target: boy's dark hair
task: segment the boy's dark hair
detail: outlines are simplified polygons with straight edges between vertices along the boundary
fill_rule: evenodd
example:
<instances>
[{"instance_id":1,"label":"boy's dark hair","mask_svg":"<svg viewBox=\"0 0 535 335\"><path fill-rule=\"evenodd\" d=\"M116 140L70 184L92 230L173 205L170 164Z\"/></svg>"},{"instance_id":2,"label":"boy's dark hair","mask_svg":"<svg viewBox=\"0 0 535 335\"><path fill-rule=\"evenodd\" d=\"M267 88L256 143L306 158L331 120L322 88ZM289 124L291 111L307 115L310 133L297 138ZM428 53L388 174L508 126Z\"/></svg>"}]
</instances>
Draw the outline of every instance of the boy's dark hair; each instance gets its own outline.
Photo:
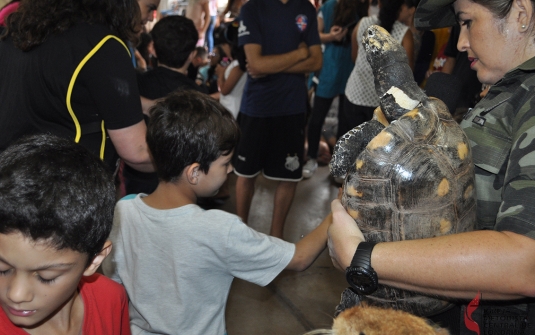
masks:
<instances>
[{"instance_id":1,"label":"boy's dark hair","mask_svg":"<svg viewBox=\"0 0 535 335\"><path fill-rule=\"evenodd\" d=\"M393 26L398 18L400 11L401 7L404 3L404 0L381 0L381 5L378 16L380 22L380 26L382 27L390 33L392 32Z\"/></svg>"},{"instance_id":2,"label":"boy's dark hair","mask_svg":"<svg viewBox=\"0 0 535 335\"><path fill-rule=\"evenodd\" d=\"M198 39L198 33L193 23L193 21L183 16L167 16L157 22L151 31L158 62L164 65L175 68L180 68L184 65L192 51L194 50Z\"/></svg>"},{"instance_id":3,"label":"boy's dark hair","mask_svg":"<svg viewBox=\"0 0 535 335\"><path fill-rule=\"evenodd\" d=\"M221 156L231 153L238 141L240 133L238 125L230 113L215 100L204 94L191 90L173 93L152 107L150 113L150 118L147 131L147 141L159 179L168 182L176 181L181 175L186 166L199 162L201 171L207 173L211 163Z\"/></svg>"},{"instance_id":4,"label":"boy's dark hair","mask_svg":"<svg viewBox=\"0 0 535 335\"><path fill-rule=\"evenodd\" d=\"M83 147L70 141L51 135L35 135L16 142L0 154L0 234L19 233L35 241L43 241L59 250L68 248L78 252L88 254L88 265L102 249L112 227L115 198L115 189L112 178L104 164Z\"/></svg>"}]
</instances>

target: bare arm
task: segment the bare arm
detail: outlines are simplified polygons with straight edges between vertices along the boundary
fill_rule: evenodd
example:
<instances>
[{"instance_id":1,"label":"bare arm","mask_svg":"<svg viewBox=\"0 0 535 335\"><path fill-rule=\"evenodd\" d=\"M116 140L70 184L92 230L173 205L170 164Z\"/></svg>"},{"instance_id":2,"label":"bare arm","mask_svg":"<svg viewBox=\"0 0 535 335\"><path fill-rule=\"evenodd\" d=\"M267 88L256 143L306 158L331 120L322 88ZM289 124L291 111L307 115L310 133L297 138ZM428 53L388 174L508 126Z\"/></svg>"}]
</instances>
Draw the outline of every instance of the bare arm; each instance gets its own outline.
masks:
<instances>
[{"instance_id":1,"label":"bare arm","mask_svg":"<svg viewBox=\"0 0 535 335\"><path fill-rule=\"evenodd\" d=\"M332 214L329 214L322 222L319 226L297 243L295 253L292 259L286 268L287 270L301 271L305 270L314 262L321 252L325 249L327 240L327 230L332 221Z\"/></svg>"},{"instance_id":2,"label":"bare arm","mask_svg":"<svg viewBox=\"0 0 535 335\"><path fill-rule=\"evenodd\" d=\"M134 53L137 64L137 68L145 72L146 70L147 72L147 64L145 60L137 49L135 49Z\"/></svg>"},{"instance_id":3,"label":"bare arm","mask_svg":"<svg viewBox=\"0 0 535 335\"><path fill-rule=\"evenodd\" d=\"M202 28L199 30L199 34L202 34L203 38L210 24L211 17L210 16L209 5L209 1L205 1L201 3L202 10L203 16L204 14L203 24ZM202 37L200 36L199 36L200 38Z\"/></svg>"},{"instance_id":4,"label":"bare arm","mask_svg":"<svg viewBox=\"0 0 535 335\"><path fill-rule=\"evenodd\" d=\"M503 299L507 300L535 296L535 240L515 233L486 230L445 236L434 238L377 244L372 253L372 266L378 274L380 283L403 289L449 297L471 299L481 290L484 299ZM329 251L336 267L343 270L349 265L357 246L364 238L354 221L346 212L339 201L332 202L333 222L329 230Z\"/></svg>"},{"instance_id":5,"label":"bare arm","mask_svg":"<svg viewBox=\"0 0 535 335\"><path fill-rule=\"evenodd\" d=\"M358 47L357 35L358 29L360 25L360 21L355 27L352 32L351 39L351 56L353 63L355 63L358 53Z\"/></svg>"},{"instance_id":6,"label":"bare arm","mask_svg":"<svg viewBox=\"0 0 535 335\"><path fill-rule=\"evenodd\" d=\"M248 70L251 76L260 76L282 72L299 62L307 58L309 54L308 48L304 45L290 52L282 54L272 55L262 55L262 48L260 44L246 44L244 48L247 60Z\"/></svg>"},{"instance_id":7,"label":"bare arm","mask_svg":"<svg viewBox=\"0 0 535 335\"><path fill-rule=\"evenodd\" d=\"M450 57L448 56L442 68L441 72L449 74L451 74L455 65L456 59L455 57Z\"/></svg>"},{"instance_id":8,"label":"bare arm","mask_svg":"<svg viewBox=\"0 0 535 335\"><path fill-rule=\"evenodd\" d=\"M345 29L339 26L333 25L330 29L329 33L325 33L323 32L324 28L324 22L323 18L319 17L317 18L318 26L318 30L320 38L321 43L329 43L335 41L339 41L345 36L347 32L347 28Z\"/></svg>"},{"instance_id":9,"label":"bare arm","mask_svg":"<svg viewBox=\"0 0 535 335\"><path fill-rule=\"evenodd\" d=\"M323 56L322 55L321 45L313 45L308 48L309 52L309 57L302 61L292 66L284 71L286 73L307 73L317 71L321 69L322 65Z\"/></svg>"},{"instance_id":10,"label":"bare arm","mask_svg":"<svg viewBox=\"0 0 535 335\"><path fill-rule=\"evenodd\" d=\"M151 100L142 96L140 97L141 101L141 104L143 113L149 116L149 110L156 102L156 100Z\"/></svg>"},{"instance_id":11,"label":"bare arm","mask_svg":"<svg viewBox=\"0 0 535 335\"><path fill-rule=\"evenodd\" d=\"M407 30L403 38L401 43L404 48L406 52L409 64L411 70L414 70L415 57L414 52L414 42L412 33L410 29L407 29Z\"/></svg>"},{"instance_id":12,"label":"bare arm","mask_svg":"<svg viewBox=\"0 0 535 335\"><path fill-rule=\"evenodd\" d=\"M125 128L110 130L112 129L107 130L111 140L119 156L129 165L135 169L144 172L153 172L154 168L152 164L145 138L146 132L146 125L144 119L136 124Z\"/></svg>"},{"instance_id":13,"label":"bare arm","mask_svg":"<svg viewBox=\"0 0 535 335\"><path fill-rule=\"evenodd\" d=\"M217 80L220 91L221 94L226 95L230 93L233 89L244 73L239 66L235 66L235 67L231 69L229 75L227 79L224 78L224 73L226 68L224 68L220 65L217 65L216 71L218 78Z\"/></svg>"}]
</instances>

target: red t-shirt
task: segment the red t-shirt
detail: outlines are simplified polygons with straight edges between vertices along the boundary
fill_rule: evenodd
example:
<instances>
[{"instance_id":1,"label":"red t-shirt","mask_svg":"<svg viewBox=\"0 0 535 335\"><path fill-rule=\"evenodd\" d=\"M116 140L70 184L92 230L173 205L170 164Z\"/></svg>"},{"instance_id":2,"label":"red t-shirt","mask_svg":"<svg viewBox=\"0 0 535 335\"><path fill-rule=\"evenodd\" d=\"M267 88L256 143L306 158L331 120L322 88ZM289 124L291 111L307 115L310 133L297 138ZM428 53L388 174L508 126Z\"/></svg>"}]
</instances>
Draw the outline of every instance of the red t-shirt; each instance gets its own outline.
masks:
<instances>
[{"instance_id":1,"label":"red t-shirt","mask_svg":"<svg viewBox=\"0 0 535 335\"><path fill-rule=\"evenodd\" d=\"M79 289L84 305L83 335L131 335L129 323L128 304L127 296L123 286L100 274L95 274L88 277L83 277L79 285ZM14 325L8 318L0 307L0 335L29 335L24 330Z\"/></svg>"}]
</instances>

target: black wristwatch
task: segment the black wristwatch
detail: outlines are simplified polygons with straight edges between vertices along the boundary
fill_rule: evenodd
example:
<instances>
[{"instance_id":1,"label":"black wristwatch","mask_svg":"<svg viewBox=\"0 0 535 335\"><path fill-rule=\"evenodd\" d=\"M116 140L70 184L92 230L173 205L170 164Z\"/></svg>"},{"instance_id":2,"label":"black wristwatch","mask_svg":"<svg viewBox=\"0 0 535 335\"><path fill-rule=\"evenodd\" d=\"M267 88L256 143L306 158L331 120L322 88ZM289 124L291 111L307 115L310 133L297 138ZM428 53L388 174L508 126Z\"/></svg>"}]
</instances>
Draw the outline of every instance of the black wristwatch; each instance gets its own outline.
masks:
<instances>
[{"instance_id":1,"label":"black wristwatch","mask_svg":"<svg viewBox=\"0 0 535 335\"><path fill-rule=\"evenodd\" d=\"M346 270L346 280L358 295L369 295L377 290L378 280L377 274L371 266L371 253L376 243L374 242L360 242L350 265Z\"/></svg>"}]
</instances>

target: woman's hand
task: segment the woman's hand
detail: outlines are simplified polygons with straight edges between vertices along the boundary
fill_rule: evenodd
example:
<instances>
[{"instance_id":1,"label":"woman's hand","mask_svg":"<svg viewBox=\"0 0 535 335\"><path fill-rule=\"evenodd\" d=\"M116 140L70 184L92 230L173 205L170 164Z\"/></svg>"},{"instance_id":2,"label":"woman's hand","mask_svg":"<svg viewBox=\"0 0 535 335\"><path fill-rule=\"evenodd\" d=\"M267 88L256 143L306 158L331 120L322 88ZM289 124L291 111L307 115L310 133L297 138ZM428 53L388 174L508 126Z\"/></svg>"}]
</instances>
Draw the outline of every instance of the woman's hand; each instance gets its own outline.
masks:
<instances>
[{"instance_id":1,"label":"woman's hand","mask_svg":"<svg viewBox=\"0 0 535 335\"><path fill-rule=\"evenodd\" d=\"M331 209L333 217L332 222L328 230L328 247L330 256L334 266L338 269L344 271L346 267L350 264L357 247L360 242L364 242L365 240L364 236L352 217L346 212L339 199L334 199L331 204Z\"/></svg>"},{"instance_id":2,"label":"woman's hand","mask_svg":"<svg viewBox=\"0 0 535 335\"><path fill-rule=\"evenodd\" d=\"M339 26L335 25L333 25L330 30L329 34L331 35L332 40L339 41L341 41L347 33L347 28L343 28Z\"/></svg>"}]
</instances>

